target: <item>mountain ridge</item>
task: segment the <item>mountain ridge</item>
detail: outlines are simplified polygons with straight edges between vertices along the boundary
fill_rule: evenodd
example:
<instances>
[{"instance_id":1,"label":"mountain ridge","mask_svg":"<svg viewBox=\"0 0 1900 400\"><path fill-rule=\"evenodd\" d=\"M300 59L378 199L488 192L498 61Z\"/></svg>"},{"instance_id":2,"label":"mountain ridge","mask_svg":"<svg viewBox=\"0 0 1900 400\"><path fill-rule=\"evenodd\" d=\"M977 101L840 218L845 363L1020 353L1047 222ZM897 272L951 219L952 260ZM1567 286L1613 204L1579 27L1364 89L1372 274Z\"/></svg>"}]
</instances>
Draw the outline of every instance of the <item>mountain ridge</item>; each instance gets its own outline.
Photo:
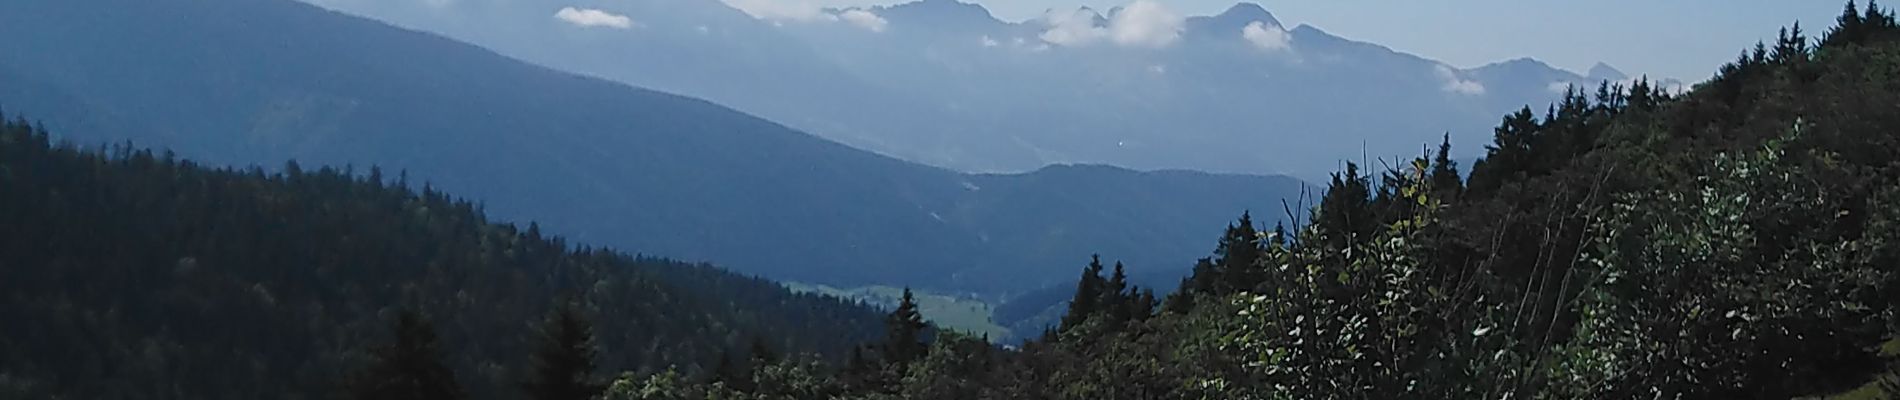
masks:
<instances>
[{"instance_id":1,"label":"mountain ridge","mask_svg":"<svg viewBox=\"0 0 1900 400\"><path fill-rule=\"evenodd\" d=\"M75 101L47 104L0 89L0 105L41 116L73 143L130 143L169 150L214 165L284 165L286 159L313 165L377 166L472 198L501 221L530 222L578 241L696 261L709 261L745 273L812 283L915 285L949 290L1006 292L1027 289L1069 278L1073 263L1111 242L1126 247L1120 258L1162 269L1205 250L1198 242L1205 228L1247 208L1263 208L1299 191L1296 179L1091 170L1084 180L1031 173L1005 176L967 175L859 150L704 101L526 63L477 46L286 0L105 0L116 11L96 14L89 3L0 3L0 87L42 87ZM1046 182L1094 196L1067 195L1021 182Z\"/></svg>"},{"instance_id":2,"label":"mountain ridge","mask_svg":"<svg viewBox=\"0 0 1900 400\"><path fill-rule=\"evenodd\" d=\"M699 14L746 15L716 0L669 2L638 0L590 5L634 20L659 18L676 27L570 28L544 33L548 14L567 4L550 1L509 2L505 11L452 5L420 13L362 0L306 0L341 10L468 41L526 61L651 88L704 98L842 143L915 162L968 172L1022 172L1057 163L1104 163L1144 170L1177 169L1250 173L1289 173L1308 179L1323 178L1341 158L1357 157L1361 143L1373 143L1370 154L1406 156L1450 131L1455 143L1483 143L1494 116L1528 104L1546 104L1561 93L1550 86L1595 86L1581 73L1553 68L1522 77L1493 77L1381 46L1336 36L1311 26L1286 27L1265 8L1245 2L1211 16L1176 16L1179 30L1116 31L1113 19L1087 8L1060 9L1023 21L1000 20L980 4L938 0L881 6L819 9L793 16L754 12L742 20L697 18ZM1394 114L1380 121L1338 121L1333 110L1375 105ZM449 18L484 21L480 26L448 26L438 21ZM1260 156L1262 149L1287 149L1281 156ZM1322 104L1311 109L1285 96ZM1476 149L1461 148L1460 157L1476 156ZM494 31L516 32L500 38Z\"/></svg>"}]
</instances>

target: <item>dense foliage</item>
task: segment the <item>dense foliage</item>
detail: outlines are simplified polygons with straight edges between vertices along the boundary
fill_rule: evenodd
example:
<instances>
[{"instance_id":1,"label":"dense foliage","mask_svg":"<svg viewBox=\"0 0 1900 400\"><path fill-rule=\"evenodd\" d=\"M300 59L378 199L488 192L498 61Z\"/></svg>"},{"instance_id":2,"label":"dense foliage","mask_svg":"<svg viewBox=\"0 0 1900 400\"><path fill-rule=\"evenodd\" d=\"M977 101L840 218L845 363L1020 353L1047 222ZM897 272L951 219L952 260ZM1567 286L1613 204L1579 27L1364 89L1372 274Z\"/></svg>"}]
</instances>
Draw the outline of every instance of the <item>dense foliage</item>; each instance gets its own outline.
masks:
<instances>
[{"instance_id":1,"label":"dense foliage","mask_svg":"<svg viewBox=\"0 0 1900 400\"><path fill-rule=\"evenodd\" d=\"M622 377L607 392L612 399L779 399L783 398L1038 399L1661 398L1784 398L1835 394L1859 387L1898 388L1879 349L1899 331L1900 225L1900 139L1900 28L1883 8L1849 4L1836 28L1814 41L1796 27L1749 52L1689 93L1667 93L1640 79L1629 86L1605 83L1593 92L1573 89L1540 117L1527 108L1504 117L1467 183L1459 178L1447 148L1371 175L1351 165L1336 176L1303 227L1263 231L1247 214L1221 234L1213 256L1196 262L1193 275L1161 303L1096 260L1087 265L1058 327L1014 350L998 350L949 333L934 340L924 357L887 357L837 370L793 362L754 369L754 390L699 384L674 374Z\"/></svg>"},{"instance_id":2,"label":"dense foliage","mask_svg":"<svg viewBox=\"0 0 1900 400\"><path fill-rule=\"evenodd\" d=\"M438 352L472 398L503 398L526 391L541 399L572 398L576 387L595 394L605 382L575 372L595 367L615 371L708 370L727 352L760 339L773 348L843 357L850 348L880 332L881 317L871 309L818 296L791 294L771 281L734 275L714 268L570 245L532 225L526 228L488 223L477 205L372 169L365 174L327 168L310 172L291 162L281 174L205 167L164 154L124 147L88 150L51 143L48 133L20 121L0 125L0 302L0 398L317 398L340 392L354 367L377 360L390 370L422 370L424 354ZM418 387L441 378L426 377L374 387ZM385 320L402 321L391 339Z\"/></svg>"}]
</instances>

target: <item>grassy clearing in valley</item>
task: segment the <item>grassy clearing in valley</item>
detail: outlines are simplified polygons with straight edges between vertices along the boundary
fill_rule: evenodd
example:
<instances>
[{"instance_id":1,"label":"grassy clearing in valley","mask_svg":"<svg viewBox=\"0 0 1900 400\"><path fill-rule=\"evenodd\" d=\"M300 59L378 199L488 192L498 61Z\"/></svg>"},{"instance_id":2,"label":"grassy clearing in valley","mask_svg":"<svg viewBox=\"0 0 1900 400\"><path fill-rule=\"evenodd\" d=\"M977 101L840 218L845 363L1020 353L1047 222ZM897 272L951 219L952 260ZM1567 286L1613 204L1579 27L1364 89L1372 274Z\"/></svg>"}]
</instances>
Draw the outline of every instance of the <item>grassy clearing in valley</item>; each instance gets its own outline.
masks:
<instances>
[{"instance_id":1,"label":"grassy clearing in valley","mask_svg":"<svg viewBox=\"0 0 1900 400\"><path fill-rule=\"evenodd\" d=\"M979 299L912 290L923 318L937 326L975 335L986 335L993 341L1001 341L1011 337L1009 329L995 323L992 318L992 305ZM821 285L788 282L784 285L792 291L824 294L859 301L886 309L894 308L901 299L903 288L878 285L847 289Z\"/></svg>"}]
</instances>

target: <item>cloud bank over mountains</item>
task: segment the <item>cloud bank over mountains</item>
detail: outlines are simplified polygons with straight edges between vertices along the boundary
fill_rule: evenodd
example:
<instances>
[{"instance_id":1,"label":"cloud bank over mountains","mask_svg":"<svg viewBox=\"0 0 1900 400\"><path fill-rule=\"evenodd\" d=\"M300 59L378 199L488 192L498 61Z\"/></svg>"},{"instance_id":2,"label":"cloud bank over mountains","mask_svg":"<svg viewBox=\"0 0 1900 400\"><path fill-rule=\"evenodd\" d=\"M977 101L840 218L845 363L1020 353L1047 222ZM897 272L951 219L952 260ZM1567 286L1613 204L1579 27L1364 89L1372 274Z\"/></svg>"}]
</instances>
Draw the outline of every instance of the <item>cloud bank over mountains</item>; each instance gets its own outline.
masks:
<instances>
[{"instance_id":1,"label":"cloud bank over mountains","mask_svg":"<svg viewBox=\"0 0 1900 400\"><path fill-rule=\"evenodd\" d=\"M719 0L726 4L759 19L771 20L807 21L820 20L836 20L835 14L828 13L823 7L809 1L801 0Z\"/></svg>"},{"instance_id":2,"label":"cloud bank over mountains","mask_svg":"<svg viewBox=\"0 0 1900 400\"><path fill-rule=\"evenodd\" d=\"M1088 8L1049 11L1037 18L1015 22L998 19L982 6L953 0L925 0L888 6L827 8L805 0L521 0L432 4L427 0L305 0L321 5L467 41L542 65L711 100L835 141L915 161L963 171L1025 171L1056 163L1103 163L1139 169L1189 169L1218 172L1281 173L1317 178L1349 158L1410 156L1448 131L1462 157L1480 154L1498 115L1528 105L1542 107L1572 85L1591 88L1603 81L1626 83L1633 79L1608 66L1577 74L1524 58L1469 69L1333 35L1310 25L1287 27L1263 7L1243 2L1217 15L1183 16L1159 0L1136 0L1104 12ZM561 24L545 23L551 13Z\"/></svg>"}]
</instances>

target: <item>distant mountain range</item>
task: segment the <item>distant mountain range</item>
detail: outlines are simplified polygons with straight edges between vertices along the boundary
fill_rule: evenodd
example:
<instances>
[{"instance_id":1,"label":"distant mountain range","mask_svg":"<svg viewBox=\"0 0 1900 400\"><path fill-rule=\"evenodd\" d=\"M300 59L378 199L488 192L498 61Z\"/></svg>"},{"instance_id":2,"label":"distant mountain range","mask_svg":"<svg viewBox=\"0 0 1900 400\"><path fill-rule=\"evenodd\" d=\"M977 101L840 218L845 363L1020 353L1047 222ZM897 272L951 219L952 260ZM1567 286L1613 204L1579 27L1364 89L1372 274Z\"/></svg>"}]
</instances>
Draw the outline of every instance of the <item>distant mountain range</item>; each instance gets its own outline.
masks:
<instances>
[{"instance_id":1,"label":"distant mountain range","mask_svg":"<svg viewBox=\"0 0 1900 400\"><path fill-rule=\"evenodd\" d=\"M1286 26L1263 8L1246 2L1213 16L1179 16L1150 0L1101 12L1087 8L1049 13L1020 23L1000 20L978 5L949 0L925 0L892 6L840 9L797 9L788 2L730 0L745 12L716 0L529 0L502 2L307 0L322 5L476 43L525 60L656 89L701 97L850 145L914 161L965 171L1029 171L1053 163L1103 163L1138 169L1188 169L1219 172L1282 173L1311 178L1335 170L1340 159L1411 155L1449 131L1463 158L1480 154L1499 115L1526 105L1544 106L1568 86L1631 79L1605 64L1579 75L1527 58L1467 69L1330 34L1313 26Z\"/></svg>"},{"instance_id":2,"label":"distant mountain range","mask_svg":"<svg viewBox=\"0 0 1900 400\"><path fill-rule=\"evenodd\" d=\"M1023 174L968 174L911 163L841 145L711 103L566 73L500 56L482 48L286 0L91 0L0 2L0 105L8 114L38 117L63 139L87 145L129 141L216 165L260 165L274 169L293 158L304 165L354 165L359 175L376 165L387 175L467 196L503 221L535 222L578 243L699 261L778 279L845 285L878 283L964 291L1013 292L1071 279L1092 253L1129 262L1136 270L1186 269L1224 225L1243 210L1280 210L1280 200L1298 195L1304 184L1292 178L1168 171L1144 172L1101 166L1054 166ZM503 7L513 3L449 3ZM664 20L639 23L658 29Z\"/></svg>"}]
</instances>

